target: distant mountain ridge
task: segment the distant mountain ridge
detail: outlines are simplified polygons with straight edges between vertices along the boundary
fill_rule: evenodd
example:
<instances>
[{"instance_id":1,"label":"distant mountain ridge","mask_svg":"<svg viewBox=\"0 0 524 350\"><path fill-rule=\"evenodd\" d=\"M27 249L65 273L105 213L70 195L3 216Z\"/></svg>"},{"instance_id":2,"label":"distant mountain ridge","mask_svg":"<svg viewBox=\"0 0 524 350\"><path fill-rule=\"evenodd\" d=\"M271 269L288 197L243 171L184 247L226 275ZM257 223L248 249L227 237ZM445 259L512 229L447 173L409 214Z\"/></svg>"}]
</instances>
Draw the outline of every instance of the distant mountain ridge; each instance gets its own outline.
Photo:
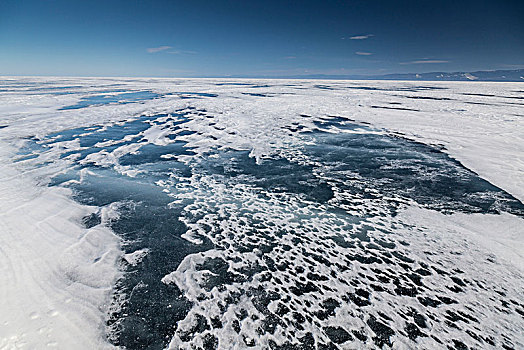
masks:
<instances>
[{"instance_id":1,"label":"distant mountain ridge","mask_svg":"<svg viewBox=\"0 0 524 350\"><path fill-rule=\"evenodd\" d=\"M515 70L502 70L486 71L464 72L454 72L450 73L442 72L418 73L398 74L390 74L381 76L376 78L388 80L419 80L440 81L438 80L447 81L510 81L515 82L517 81L524 82L524 69L519 69Z\"/></svg>"},{"instance_id":2,"label":"distant mountain ridge","mask_svg":"<svg viewBox=\"0 0 524 350\"><path fill-rule=\"evenodd\" d=\"M270 78L293 79L317 79L350 80L397 80L420 81L481 81L504 82L524 82L524 69L518 69L514 70L499 70L485 71L463 72L440 72L418 73L407 73L379 75L329 75L323 74L301 75L279 76L231 76L231 78Z\"/></svg>"}]
</instances>

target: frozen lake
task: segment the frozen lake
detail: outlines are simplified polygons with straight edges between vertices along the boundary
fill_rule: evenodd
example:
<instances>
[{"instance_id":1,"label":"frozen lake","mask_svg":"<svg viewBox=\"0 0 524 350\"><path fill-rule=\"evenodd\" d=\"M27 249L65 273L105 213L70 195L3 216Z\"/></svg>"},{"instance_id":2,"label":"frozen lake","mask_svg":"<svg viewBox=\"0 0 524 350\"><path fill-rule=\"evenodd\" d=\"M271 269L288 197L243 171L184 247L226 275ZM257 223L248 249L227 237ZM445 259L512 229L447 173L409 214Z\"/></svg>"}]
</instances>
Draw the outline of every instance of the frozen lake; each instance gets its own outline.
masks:
<instances>
[{"instance_id":1,"label":"frozen lake","mask_svg":"<svg viewBox=\"0 0 524 350\"><path fill-rule=\"evenodd\" d=\"M464 83L348 81L67 78L1 78L0 83L0 259L2 294L0 301L0 348L57 346L61 348L192 349L268 348L273 349L434 348L524 348L524 83Z\"/></svg>"}]
</instances>

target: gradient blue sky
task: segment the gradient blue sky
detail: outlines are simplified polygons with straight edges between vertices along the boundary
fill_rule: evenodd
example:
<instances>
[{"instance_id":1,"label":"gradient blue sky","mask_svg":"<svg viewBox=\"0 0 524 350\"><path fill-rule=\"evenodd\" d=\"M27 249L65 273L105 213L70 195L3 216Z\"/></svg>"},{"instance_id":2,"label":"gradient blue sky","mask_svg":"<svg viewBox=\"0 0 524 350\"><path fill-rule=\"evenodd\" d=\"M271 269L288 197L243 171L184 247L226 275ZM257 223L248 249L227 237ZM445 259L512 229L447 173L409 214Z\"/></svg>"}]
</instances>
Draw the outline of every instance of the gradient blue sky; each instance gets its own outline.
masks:
<instances>
[{"instance_id":1,"label":"gradient blue sky","mask_svg":"<svg viewBox=\"0 0 524 350\"><path fill-rule=\"evenodd\" d=\"M201 1L197 0L179 1L94 0L86 1L64 0L0 0L0 75L141 76L219 76L238 75L271 76L315 74L373 74L439 71L510 69L524 68L524 1L415 0L407 1L370 0L356 1Z\"/></svg>"}]
</instances>

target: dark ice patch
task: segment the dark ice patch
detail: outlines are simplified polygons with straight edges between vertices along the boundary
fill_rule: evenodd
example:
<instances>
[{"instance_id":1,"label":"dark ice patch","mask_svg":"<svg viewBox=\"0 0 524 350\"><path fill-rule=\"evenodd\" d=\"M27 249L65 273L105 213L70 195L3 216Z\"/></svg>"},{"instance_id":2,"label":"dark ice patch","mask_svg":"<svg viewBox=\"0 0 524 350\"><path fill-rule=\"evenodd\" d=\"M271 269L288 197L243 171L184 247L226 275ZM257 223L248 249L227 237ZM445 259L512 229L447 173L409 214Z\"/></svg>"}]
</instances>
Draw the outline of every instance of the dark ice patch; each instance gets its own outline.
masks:
<instances>
[{"instance_id":1,"label":"dark ice patch","mask_svg":"<svg viewBox=\"0 0 524 350\"><path fill-rule=\"evenodd\" d=\"M140 91L136 92L129 92L121 93L114 95L109 95L105 94L83 97L77 104L64 107L60 108L60 110L64 110L79 109L91 106L97 106L114 103L127 103L158 98L161 95L148 91Z\"/></svg>"}]
</instances>

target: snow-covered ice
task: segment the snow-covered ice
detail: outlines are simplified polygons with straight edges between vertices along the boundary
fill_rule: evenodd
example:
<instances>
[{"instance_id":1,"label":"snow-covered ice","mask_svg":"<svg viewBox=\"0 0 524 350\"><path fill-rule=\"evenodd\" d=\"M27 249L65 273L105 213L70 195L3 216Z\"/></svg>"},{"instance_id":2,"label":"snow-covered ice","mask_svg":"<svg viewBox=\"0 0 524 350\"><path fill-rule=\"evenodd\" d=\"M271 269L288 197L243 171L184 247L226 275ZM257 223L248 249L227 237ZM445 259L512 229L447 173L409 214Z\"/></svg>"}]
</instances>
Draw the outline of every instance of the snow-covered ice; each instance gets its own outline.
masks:
<instances>
[{"instance_id":1,"label":"snow-covered ice","mask_svg":"<svg viewBox=\"0 0 524 350\"><path fill-rule=\"evenodd\" d=\"M118 346L130 348L247 348L311 348L329 346L342 349L367 347L478 348L523 347L524 279L524 83L191 79L41 78L0 78L0 348L100 348Z\"/></svg>"}]
</instances>

